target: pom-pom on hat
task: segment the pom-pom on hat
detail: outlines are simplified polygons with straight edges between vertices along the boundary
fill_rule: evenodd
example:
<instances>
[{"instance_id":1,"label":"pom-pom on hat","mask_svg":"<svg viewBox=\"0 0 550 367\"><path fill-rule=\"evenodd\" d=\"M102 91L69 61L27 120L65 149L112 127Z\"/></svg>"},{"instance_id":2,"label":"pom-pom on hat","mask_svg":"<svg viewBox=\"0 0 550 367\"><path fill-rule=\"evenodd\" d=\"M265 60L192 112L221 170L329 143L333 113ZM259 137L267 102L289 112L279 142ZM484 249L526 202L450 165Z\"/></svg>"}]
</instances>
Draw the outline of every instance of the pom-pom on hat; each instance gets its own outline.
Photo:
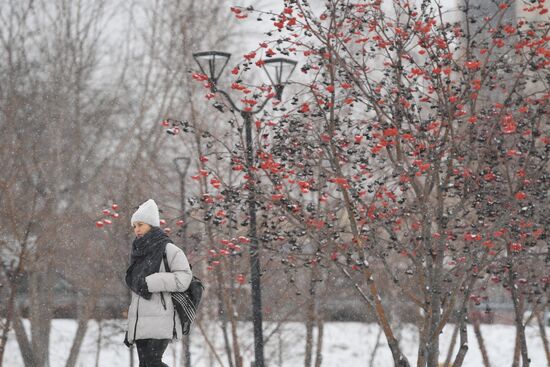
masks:
<instances>
[{"instance_id":1,"label":"pom-pom on hat","mask_svg":"<svg viewBox=\"0 0 550 367\"><path fill-rule=\"evenodd\" d=\"M155 227L160 227L160 219L158 207L153 199L150 199L145 202L141 204L134 214L132 215L131 220L132 225L137 222L145 223Z\"/></svg>"}]
</instances>

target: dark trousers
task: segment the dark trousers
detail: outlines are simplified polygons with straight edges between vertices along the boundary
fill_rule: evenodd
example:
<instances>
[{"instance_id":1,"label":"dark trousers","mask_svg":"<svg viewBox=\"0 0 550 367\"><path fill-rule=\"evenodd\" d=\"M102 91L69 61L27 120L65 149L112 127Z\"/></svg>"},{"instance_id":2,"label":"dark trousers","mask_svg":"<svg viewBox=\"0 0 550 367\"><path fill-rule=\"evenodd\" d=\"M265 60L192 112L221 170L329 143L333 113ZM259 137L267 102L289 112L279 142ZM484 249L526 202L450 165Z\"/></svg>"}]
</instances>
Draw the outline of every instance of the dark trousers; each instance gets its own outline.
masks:
<instances>
[{"instance_id":1,"label":"dark trousers","mask_svg":"<svg viewBox=\"0 0 550 367\"><path fill-rule=\"evenodd\" d=\"M162 356L166 349L170 340L168 339L139 339L135 341L137 349L139 360L139 367L169 367L162 362Z\"/></svg>"}]
</instances>

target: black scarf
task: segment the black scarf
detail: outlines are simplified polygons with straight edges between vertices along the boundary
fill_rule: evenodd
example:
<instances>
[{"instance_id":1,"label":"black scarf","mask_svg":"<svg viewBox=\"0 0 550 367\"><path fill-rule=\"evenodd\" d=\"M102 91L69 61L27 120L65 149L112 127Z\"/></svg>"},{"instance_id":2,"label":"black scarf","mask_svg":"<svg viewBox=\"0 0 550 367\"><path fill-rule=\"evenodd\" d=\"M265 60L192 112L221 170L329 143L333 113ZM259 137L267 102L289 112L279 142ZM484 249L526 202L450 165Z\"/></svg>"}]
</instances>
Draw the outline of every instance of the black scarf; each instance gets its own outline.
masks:
<instances>
[{"instance_id":1,"label":"black scarf","mask_svg":"<svg viewBox=\"0 0 550 367\"><path fill-rule=\"evenodd\" d=\"M132 246L130 265L127 270L125 279L128 286L134 292L147 299L150 299L152 295L148 290L145 278L149 275L159 272L160 265L162 261L166 245L172 242L169 237L165 234L163 230L157 227L154 227L143 236L134 240Z\"/></svg>"}]
</instances>

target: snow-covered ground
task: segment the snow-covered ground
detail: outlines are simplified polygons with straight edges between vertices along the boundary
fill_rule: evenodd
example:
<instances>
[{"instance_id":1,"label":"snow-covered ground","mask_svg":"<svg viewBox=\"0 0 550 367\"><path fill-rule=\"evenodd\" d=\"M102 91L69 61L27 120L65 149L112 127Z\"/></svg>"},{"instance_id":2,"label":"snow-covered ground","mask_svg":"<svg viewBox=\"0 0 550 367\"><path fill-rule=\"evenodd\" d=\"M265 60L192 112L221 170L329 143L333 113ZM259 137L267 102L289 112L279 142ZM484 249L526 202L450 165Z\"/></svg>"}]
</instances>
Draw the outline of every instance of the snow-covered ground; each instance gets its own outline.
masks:
<instances>
[{"instance_id":1,"label":"snow-covered ground","mask_svg":"<svg viewBox=\"0 0 550 367\"><path fill-rule=\"evenodd\" d=\"M372 324L331 322L325 325L323 349L323 366L332 367L338 366L361 367L369 366L379 330L377 326ZM138 366L137 354L134 347L131 351L124 346L123 321L103 321L100 335L97 322L91 321L77 363L77 367L123 367L130 366L130 353L134 353L134 366ZM303 367L305 335L304 325L297 323L287 323L279 326L278 332L269 336L278 325L269 322L266 326L266 359L268 367ZM515 330L513 326L503 325L482 325L482 333L484 337L492 366L510 366L514 350ZM65 364L76 328L76 322L72 320L54 320L52 325L50 367L61 367ZM202 332L195 326L191 336L192 340L192 366L197 367L221 366L219 362L210 350ZM532 367L542 367L547 365L538 328L528 327L526 331L529 353ZM417 346L417 334L412 327L405 327L399 331L398 336L404 352L413 366L416 362L414 358ZM251 324L242 322L239 330L244 366L248 366L253 358ZM204 334L215 347L217 354L224 366L228 366L222 343L222 332L218 325L204 326ZM4 366L13 367L24 366L14 334L10 334L6 352L4 358ZM478 367L483 365L473 329L468 328L469 347L464 366ZM381 335L379 347L376 351L372 366L388 367L393 365L390 353ZM164 362L173 367L183 366L181 359L181 343L171 343L164 357ZM449 325L445 329L441 339L441 363L445 358L452 332L453 326ZM98 340L101 347L98 353ZM550 327L546 331L550 335Z\"/></svg>"}]
</instances>

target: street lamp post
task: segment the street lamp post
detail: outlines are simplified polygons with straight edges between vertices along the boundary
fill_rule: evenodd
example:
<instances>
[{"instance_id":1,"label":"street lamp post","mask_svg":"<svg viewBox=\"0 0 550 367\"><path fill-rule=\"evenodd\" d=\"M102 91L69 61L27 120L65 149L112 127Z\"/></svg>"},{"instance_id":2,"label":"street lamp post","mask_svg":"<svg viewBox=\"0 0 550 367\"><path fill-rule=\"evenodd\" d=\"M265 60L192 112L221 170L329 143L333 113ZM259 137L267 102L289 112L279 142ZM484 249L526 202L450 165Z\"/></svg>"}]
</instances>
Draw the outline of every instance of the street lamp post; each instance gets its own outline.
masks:
<instances>
[{"instance_id":1,"label":"street lamp post","mask_svg":"<svg viewBox=\"0 0 550 367\"><path fill-rule=\"evenodd\" d=\"M261 249L257 234L256 207L256 182L253 174L254 158L252 135L252 117L263 109L271 97L266 98L256 109L241 109L234 103L229 94L217 88L217 82L231 55L227 53L214 51L209 51L192 54L203 74L208 76L211 90L224 96L234 110L238 111L244 119L246 140L246 162L249 179L248 185L249 193L248 199L249 231L250 245L249 249L251 272L252 304L252 312L254 336L255 367L264 367L262 320L261 281L261 268L259 252ZM298 62L284 58L272 58L264 62L263 66L274 89L277 99L281 99L284 87Z\"/></svg>"},{"instance_id":2,"label":"street lamp post","mask_svg":"<svg viewBox=\"0 0 550 367\"><path fill-rule=\"evenodd\" d=\"M181 219L183 220L182 231L182 237L186 242L187 238L187 229L186 206L186 193L185 180L190 163L190 158L186 157L176 157L173 161L179 176L180 182L180 195L182 216ZM182 340L182 344L184 351L182 357L185 363L184 362L185 367L191 367L190 340L190 335L185 335ZM184 246L186 251L190 247Z\"/></svg>"}]
</instances>

